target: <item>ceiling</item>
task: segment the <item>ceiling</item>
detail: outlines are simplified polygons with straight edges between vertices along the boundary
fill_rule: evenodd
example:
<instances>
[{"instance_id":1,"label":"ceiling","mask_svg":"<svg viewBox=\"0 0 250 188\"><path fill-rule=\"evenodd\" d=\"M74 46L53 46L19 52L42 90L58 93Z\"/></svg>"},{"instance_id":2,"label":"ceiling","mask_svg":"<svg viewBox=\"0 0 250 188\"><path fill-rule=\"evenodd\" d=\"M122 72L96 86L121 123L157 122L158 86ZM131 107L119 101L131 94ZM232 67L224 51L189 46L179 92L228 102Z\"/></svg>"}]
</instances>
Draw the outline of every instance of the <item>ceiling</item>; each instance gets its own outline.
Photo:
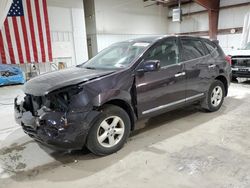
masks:
<instances>
[{"instance_id":1,"label":"ceiling","mask_svg":"<svg viewBox=\"0 0 250 188\"><path fill-rule=\"evenodd\" d=\"M178 0L143 0L143 2L147 3L146 6L157 5L162 5L167 7L171 7L178 6ZM185 4L190 3L194 0L181 0L181 4Z\"/></svg>"}]
</instances>

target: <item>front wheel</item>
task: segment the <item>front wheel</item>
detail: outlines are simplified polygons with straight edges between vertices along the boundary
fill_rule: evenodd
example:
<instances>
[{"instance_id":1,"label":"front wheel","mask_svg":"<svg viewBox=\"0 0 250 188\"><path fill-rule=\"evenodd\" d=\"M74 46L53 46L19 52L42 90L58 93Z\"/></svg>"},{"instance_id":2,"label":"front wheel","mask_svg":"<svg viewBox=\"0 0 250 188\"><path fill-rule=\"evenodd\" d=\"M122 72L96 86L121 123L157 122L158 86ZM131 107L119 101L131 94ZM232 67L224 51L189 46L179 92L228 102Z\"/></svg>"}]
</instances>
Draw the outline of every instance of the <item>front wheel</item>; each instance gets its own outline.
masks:
<instances>
[{"instance_id":1,"label":"front wheel","mask_svg":"<svg viewBox=\"0 0 250 188\"><path fill-rule=\"evenodd\" d=\"M130 133L131 122L129 117L126 111L125 111L121 108L117 106L111 105L106 105L102 110L99 116L94 124L90 130L87 141L87 146L90 151L97 155L108 155L120 150L126 141Z\"/></svg>"},{"instance_id":2,"label":"front wheel","mask_svg":"<svg viewBox=\"0 0 250 188\"><path fill-rule=\"evenodd\" d=\"M221 107L223 103L225 95L225 89L224 85L221 81L217 80L215 80L211 85L209 89L208 93L204 101L202 102L206 105L202 107L204 108L204 109L210 112L214 112L219 110Z\"/></svg>"}]
</instances>

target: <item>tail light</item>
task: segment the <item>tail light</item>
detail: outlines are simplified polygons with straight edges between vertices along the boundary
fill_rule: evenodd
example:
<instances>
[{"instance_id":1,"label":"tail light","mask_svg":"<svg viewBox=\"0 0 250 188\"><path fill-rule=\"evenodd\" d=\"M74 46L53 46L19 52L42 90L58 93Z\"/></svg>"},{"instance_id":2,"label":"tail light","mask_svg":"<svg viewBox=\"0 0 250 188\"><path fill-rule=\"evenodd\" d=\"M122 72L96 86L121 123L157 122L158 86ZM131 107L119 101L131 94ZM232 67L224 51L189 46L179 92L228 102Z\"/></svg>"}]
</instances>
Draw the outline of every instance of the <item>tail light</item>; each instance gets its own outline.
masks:
<instances>
[{"instance_id":1,"label":"tail light","mask_svg":"<svg viewBox=\"0 0 250 188\"><path fill-rule=\"evenodd\" d=\"M225 58L227 62L231 65L232 65L232 60L231 56L226 56Z\"/></svg>"}]
</instances>

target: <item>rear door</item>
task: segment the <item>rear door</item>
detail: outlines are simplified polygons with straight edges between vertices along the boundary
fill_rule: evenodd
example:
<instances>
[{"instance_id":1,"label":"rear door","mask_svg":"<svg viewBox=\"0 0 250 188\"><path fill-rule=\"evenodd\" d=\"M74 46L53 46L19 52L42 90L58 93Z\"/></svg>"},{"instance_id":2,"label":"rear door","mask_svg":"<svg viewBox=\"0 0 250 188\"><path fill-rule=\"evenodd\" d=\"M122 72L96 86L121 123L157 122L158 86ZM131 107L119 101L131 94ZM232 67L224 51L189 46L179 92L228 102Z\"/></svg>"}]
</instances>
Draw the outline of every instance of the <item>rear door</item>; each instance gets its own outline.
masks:
<instances>
[{"instance_id":1,"label":"rear door","mask_svg":"<svg viewBox=\"0 0 250 188\"><path fill-rule=\"evenodd\" d=\"M215 42L213 42L207 39L202 39L203 43L208 51L209 56L210 54L210 58L208 61L208 71L209 71L212 78L212 80L211 81L219 75L224 73L229 74L231 73L230 66L230 65L225 59L225 55L224 53L218 44L215 44ZM228 72L225 72L226 71Z\"/></svg>"},{"instance_id":2,"label":"rear door","mask_svg":"<svg viewBox=\"0 0 250 188\"><path fill-rule=\"evenodd\" d=\"M145 72L142 74L137 74L136 77L137 103L138 104L137 108L139 112L139 117L155 114L161 113L169 109L171 109L185 102L185 75L183 65L179 63L179 52L178 41L176 37L168 38L152 47L145 55L144 59L141 64L148 60L159 60L161 64L161 70L154 72Z\"/></svg>"},{"instance_id":3,"label":"rear door","mask_svg":"<svg viewBox=\"0 0 250 188\"><path fill-rule=\"evenodd\" d=\"M212 75L210 70L214 69L213 60L211 63L211 56L208 54L204 45L200 39L191 37L182 37L180 38L181 42L181 63L183 64L186 74L186 100L187 102L198 99L204 97L205 94L210 84Z\"/></svg>"}]
</instances>

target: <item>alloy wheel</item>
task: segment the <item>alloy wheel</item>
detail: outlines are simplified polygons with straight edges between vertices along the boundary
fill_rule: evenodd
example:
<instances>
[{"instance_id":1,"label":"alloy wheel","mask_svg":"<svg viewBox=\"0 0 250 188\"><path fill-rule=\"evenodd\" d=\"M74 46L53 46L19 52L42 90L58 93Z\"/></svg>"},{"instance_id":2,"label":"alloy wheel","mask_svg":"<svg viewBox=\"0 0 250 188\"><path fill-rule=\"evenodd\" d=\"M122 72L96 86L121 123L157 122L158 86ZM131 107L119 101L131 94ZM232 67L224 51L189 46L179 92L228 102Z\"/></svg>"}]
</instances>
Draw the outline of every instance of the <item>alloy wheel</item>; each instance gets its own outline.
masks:
<instances>
[{"instance_id":1,"label":"alloy wheel","mask_svg":"<svg viewBox=\"0 0 250 188\"><path fill-rule=\"evenodd\" d=\"M219 106L223 98L223 91L221 87L220 86L216 86L213 90L211 94L211 103L213 107L215 107Z\"/></svg>"},{"instance_id":2,"label":"alloy wheel","mask_svg":"<svg viewBox=\"0 0 250 188\"><path fill-rule=\"evenodd\" d=\"M123 121L120 117L116 116L111 116L102 121L98 129L97 134L97 139L100 145L104 147L108 148L112 147L116 145L120 142L124 135L125 130L125 126Z\"/></svg>"}]
</instances>

